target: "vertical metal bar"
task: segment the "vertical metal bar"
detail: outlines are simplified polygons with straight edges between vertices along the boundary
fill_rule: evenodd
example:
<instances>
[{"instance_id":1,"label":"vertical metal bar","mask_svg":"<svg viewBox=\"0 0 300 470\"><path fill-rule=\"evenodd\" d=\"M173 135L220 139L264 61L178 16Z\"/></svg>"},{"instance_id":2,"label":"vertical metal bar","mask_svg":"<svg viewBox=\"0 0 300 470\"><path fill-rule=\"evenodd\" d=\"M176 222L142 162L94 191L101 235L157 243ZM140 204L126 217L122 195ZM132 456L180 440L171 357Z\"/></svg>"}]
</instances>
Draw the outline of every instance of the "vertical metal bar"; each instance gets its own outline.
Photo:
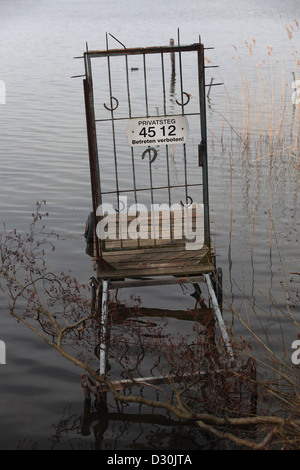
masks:
<instances>
[{"instance_id":1,"label":"vertical metal bar","mask_svg":"<svg viewBox=\"0 0 300 470\"><path fill-rule=\"evenodd\" d=\"M204 241L205 245L210 247L210 234L209 211L209 203L208 180L208 173L207 150L207 139L206 116L206 106L205 83L204 55L204 45L200 43L198 53L198 69L199 91L200 112L201 130L202 165L203 191L204 217Z\"/></svg>"},{"instance_id":2,"label":"vertical metal bar","mask_svg":"<svg viewBox=\"0 0 300 470\"><path fill-rule=\"evenodd\" d=\"M145 98L146 112L146 116L149 117L148 99L147 82L146 65L146 61L145 54L143 54L143 64L144 76L144 80Z\"/></svg>"},{"instance_id":3,"label":"vertical metal bar","mask_svg":"<svg viewBox=\"0 0 300 470\"><path fill-rule=\"evenodd\" d=\"M134 151L132 146L131 148L131 152L132 168L133 178L134 190L134 194L135 204L137 204L137 199L136 182L135 166L134 155Z\"/></svg>"},{"instance_id":4,"label":"vertical metal bar","mask_svg":"<svg viewBox=\"0 0 300 470\"><path fill-rule=\"evenodd\" d=\"M181 51L179 51L179 65L180 81L181 101L182 115L184 115L184 112L183 85L182 66L182 62ZM185 190L186 204L188 200L188 190L187 173L187 169L186 148L186 144L183 144L184 164L184 170L185 186ZM180 37L179 28L178 31L178 44L180 47Z\"/></svg>"},{"instance_id":5,"label":"vertical metal bar","mask_svg":"<svg viewBox=\"0 0 300 470\"><path fill-rule=\"evenodd\" d=\"M186 204L188 201L188 187L187 170L187 166L186 149L186 144L183 144L184 162L184 166L185 184L185 188Z\"/></svg>"},{"instance_id":6,"label":"vertical metal bar","mask_svg":"<svg viewBox=\"0 0 300 470\"><path fill-rule=\"evenodd\" d=\"M180 83L181 101L182 115L184 115L184 109L183 88L183 84L182 67L182 58L181 51L179 51L179 65ZM180 39L179 28L178 31L178 46L180 46Z\"/></svg>"},{"instance_id":7,"label":"vertical metal bar","mask_svg":"<svg viewBox=\"0 0 300 470\"><path fill-rule=\"evenodd\" d=\"M163 53L161 53L161 60L162 78L163 96L163 104L164 116L168 115L167 114L166 109L166 92L165 81L164 64L164 60Z\"/></svg>"},{"instance_id":8,"label":"vertical metal bar","mask_svg":"<svg viewBox=\"0 0 300 470\"><path fill-rule=\"evenodd\" d=\"M130 120L132 114L131 113L131 107L130 90L129 82L128 61L128 57L126 54L125 57L126 73L127 89L128 107L128 115Z\"/></svg>"},{"instance_id":9,"label":"vertical metal bar","mask_svg":"<svg viewBox=\"0 0 300 470\"><path fill-rule=\"evenodd\" d=\"M127 90L128 110L128 114L129 120L132 117L131 104L130 92L129 77L128 56L127 55L125 56L126 72ZM132 146L131 148L131 155L132 169L132 173L134 189L134 196L135 204L137 204L137 200L136 181L135 165L134 156L134 150ZM140 245L140 240L138 237L138 248Z\"/></svg>"},{"instance_id":10,"label":"vertical metal bar","mask_svg":"<svg viewBox=\"0 0 300 470\"><path fill-rule=\"evenodd\" d=\"M147 78L146 59L145 54L143 54L143 62L144 80L145 100L146 112L146 116L149 117L149 112L148 97L147 82ZM151 203L152 207L154 203L153 190L153 186L152 171L150 157L150 152L149 154L149 168L150 178L151 198ZM154 237L154 245L156 245L156 237ZM151 218L152 216L152 211L151 213Z\"/></svg>"},{"instance_id":11,"label":"vertical metal bar","mask_svg":"<svg viewBox=\"0 0 300 470\"><path fill-rule=\"evenodd\" d=\"M146 57L144 53L143 56L143 62L144 82L145 100L146 116L149 117L149 109L148 98L147 79L146 61ZM150 181L151 193L151 204L153 204L153 198L152 179L152 175L151 164L149 160ZM151 218L152 216L152 211L151 213ZM156 241L153 242L156 243ZM155 236L154 239L155 241Z\"/></svg>"},{"instance_id":12,"label":"vertical metal bar","mask_svg":"<svg viewBox=\"0 0 300 470\"><path fill-rule=\"evenodd\" d=\"M114 118L113 101L112 88L111 75L110 58L109 56L107 57L108 73L109 86L111 113L112 132L113 142L113 150L115 169L116 188L117 198L117 205L119 211L119 193L118 172L117 157L116 148L116 144L115 129Z\"/></svg>"},{"instance_id":13,"label":"vertical metal bar","mask_svg":"<svg viewBox=\"0 0 300 470\"><path fill-rule=\"evenodd\" d=\"M132 116L131 105L130 91L129 80L129 72L128 61L128 57L127 55L125 56L126 72L127 90L128 110L128 116L130 120ZM132 170L133 178L134 192L135 202L137 205L137 201L136 182L135 167L133 146L132 148L131 146L131 150Z\"/></svg>"},{"instance_id":14,"label":"vertical metal bar","mask_svg":"<svg viewBox=\"0 0 300 470\"><path fill-rule=\"evenodd\" d=\"M151 165L152 165L150 157L150 153L149 156L149 165L150 179L151 197L151 210L153 207L154 203L153 190L153 182L152 173L152 169ZM151 211L151 223L153 223L154 231L154 245L156 246L157 242L156 244L155 223L155 219L152 218L152 216L155 214L152 214L152 210Z\"/></svg>"},{"instance_id":15,"label":"vertical metal bar","mask_svg":"<svg viewBox=\"0 0 300 470\"><path fill-rule=\"evenodd\" d=\"M165 117L167 115L166 102L166 92L165 81L164 60L164 53L161 53L161 58L162 76L163 96L163 107ZM168 198L169 204L170 209L171 207L171 199L170 184L170 180L169 159L169 152L168 145L166 145L166 158L167 176ZM170 229L171 243L173 240L173 234L171 220L171 210L169 219Z\"/></svg>"},{"instance_id":16,"label":"vertical metal bar","mask_svg":"<svg viewBox=\"0 0 300 470\"><path fill-rule=\"evenodd\" d=\"M109 83L110 103L111 121L112 127L113 149L114 160L115 170L116 192L117 196L117 209L119 217L119 222L118 226L119 228L120 242L122 248L123 246L123 237L121 231L122 223L121 225L120 214L119 188L118 175L118 165L117 160L116 143L115 126L114 119L113 98L112 91L111 70L110 61L110 57L108 54L107 58L108 78Z\"/></svg>"},{"instance_id":17,"label":"vertical metal bar","mask_svg":"<svg viewBox=\"0 0 300 470\"><path fill-rule=\"evenodd\" d=\"M134 150L132 146L131 148L131 152L132 170L133 177L134 193L134 200L137 208L137 206L138 202L136 184L136 178L135 167ZM140 246L140 239L138 236L137 240L137 244L139 248ZM137 211L136 213L136 218L137 216Z\"/></svg>"},{"instance_id":18,"label":"vertical metal bar","mask_svg":"<svg viewBox=\"0 0 300 470\"><path fill-rule=\"evenodd\" d=\"M171 199L170 176L169 157L169 150L167 145L166 148L166 158L167 174L167 178L168 196L168 200L170 211L169 224L170 222L170 231L171 243L173 243L173 233L172 226L171 207L172 204Z\"/></svg>"}]
</instances>

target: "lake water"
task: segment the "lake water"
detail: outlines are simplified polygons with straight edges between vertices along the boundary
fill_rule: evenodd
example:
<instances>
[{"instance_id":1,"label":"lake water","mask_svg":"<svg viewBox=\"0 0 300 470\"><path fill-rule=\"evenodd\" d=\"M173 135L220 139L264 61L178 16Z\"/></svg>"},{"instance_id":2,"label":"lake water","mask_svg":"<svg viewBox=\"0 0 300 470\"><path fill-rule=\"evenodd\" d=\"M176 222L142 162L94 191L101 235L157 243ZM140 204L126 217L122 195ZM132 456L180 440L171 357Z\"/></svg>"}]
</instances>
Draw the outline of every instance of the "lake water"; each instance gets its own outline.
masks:
<instances>
[{"instance_id":1,"label":"lake water","mask_svg":"<svg viewBox=\"0 0 300 470\"><path fill-rule=\"evenodd\" d=\"M47 226L61 235L61 240L49 260L50 269L58 273L70 269L80 282L86 282L93 273L90 258L85 254L84 225L91 208L89 172L82 79L70 77L84 73L83 61L73 57L82 55L88 41L89 49L105 49L105 32L113 34L128 47L167 45L171 37L176 40L178 27L182 45L197 42L200 34L204 45L215 49L207 51L207 59L220 67L208 72L208 78L225 84L211 89L208 109L210 205L213 239L217 255L217 265L223 268L226 303L240 310L245 292L256 311L249 313L252 325L261 334L267 334L270 344L282 354L279 338L284 337L287 357L297 332L288 320L279 322L273 310L272 297L283 309L285 305L280 282L284 281L283 266L288 278L292 272L299 272L299 167L296 153L291 157L269 155L268 136L246 151L233 139L245 126L245 106L241 100L240 78L243 71L249 79L248 85L261 90L255 66L264 57L266 74L278 84L282 79L282 64L290 82L286 92L286 121L292 113L292 75L295 70L291 45L284 25L293 24L293 44L296 49L300 45L299 34L295 21L300 15L299 1L217 1L129 1L35 0L0 0L0 80L6 84L6 104L0 104L1 220L9 227L24 231L27 227L36 201L46 200L48 213ZM92 426L86 436L81 433L79 424L83 411L83 398L80 383L81 371L46 346L28 330L9 316L6 298L0 297L0 339L6 343L6 365L0 365L0 449L35 448L41 449L56 448L160 449L208 449L211 443L198 433L174 426L165 426L161 423L140 423L125 415L117 415L109 422L102 438L96 436ZM140 296L146 308L187 309L195 304L188 293L174 286L165 288L143 288L123 294L126 300L133 293ZM265 124L255 120L251 125L252 134L259 133ZM69 429L55 438L62 420ZM268 123L274 110L266 106L265 115ZM133 414L137 411L130 406L124 412ZM120 46L110 38L111 48ZM231 316L225 311L225 319L231 323ZM272 56L268 54L268 45L273 47ZM255 52L249 56L249 43ZM274 103L278 103L281 97L277 93Z\"/></svg>"}]
</instances>

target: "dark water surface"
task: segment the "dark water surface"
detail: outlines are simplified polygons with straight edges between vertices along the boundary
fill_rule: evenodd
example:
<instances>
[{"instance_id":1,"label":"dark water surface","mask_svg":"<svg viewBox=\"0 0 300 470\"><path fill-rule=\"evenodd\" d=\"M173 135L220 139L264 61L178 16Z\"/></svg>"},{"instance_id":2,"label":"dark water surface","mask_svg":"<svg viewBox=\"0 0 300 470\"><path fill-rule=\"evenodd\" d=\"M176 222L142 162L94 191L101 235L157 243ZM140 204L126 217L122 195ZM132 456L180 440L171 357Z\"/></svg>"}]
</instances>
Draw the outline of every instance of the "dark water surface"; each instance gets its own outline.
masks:
<instances>
[{"instance_id":1,"label":"dark water surface","mask_svg":"<svg viewBox=\"0 0 300 470\"><path fill-rule=\"evenodd\" d=\"M26 231L36 200L46 200L49 214L47 225L62 236L49 260L50 268L57 273L71 269L79 281L86 282L93 273L90 260L85 253L84 224L91 207L88 159L82 81L69 77L83 73L83 61L72 57L82 55L87 40L90 49L105 49L105 33L110 32L128 47L160 45L168 44L170 38L176 38L179 26L182 44L197 42L200 34L204 45L216 47L209 54L209 60L221 67L214 72L215 81L224 81L226 86L212 89L210 97L212 107L208 109L210 198L213 239L218 257L216 262L224 270L224 288L230 302L240 309L244 289L258 312L252 315L251 322L258 332L267 332L270 341L283 333L287 352L296 334L288 320L279 324L272 310L271 295L284 307L280 284L283 279L282 265L288 273L299 271L299 168L293 162L261 158L269 152L266 148L250 150L248 157L236 146L222 145L221 138L230 139L230 129L213 108L229 116L231 111L226 106L226 92L235 93L234 81L241 70L232 58L235 46L245 48L244 39L255 38L258 54L266 54L268 44L272 45L279 58L284 57L287 75L293 73L293 61L284 25L300 18L299 1L253 1L149 1L43 0L0 0L0 79L6 83L6 104L0 104L0 206L1 220L10 228ZM83 410L83 399L80 383L81 371L44 344L28 330L9 316L6 298L0 296L0 339L6 342L7 364L0 367L0 449L9 449L35 447L41 449L54 448L165 449L186 449L209 448L210 444L200 433L192 433L188 429L156 423L138 423L117 415L109 422L103 438L95 437L92 426L88 435L81 435L79 423ZM189 294L177 287L160 288L156 287L125 293L125 299L133 293L141 297L143 306L150 308L187 309L195 305ZM63 426L72 428L55 440L53 436L64 418ZM246 72L252 75L251 62L244 62ZM124 412L134 414L138 411L130 405ZM229 158L234 163L230 172ZM280 343L274 340L275 347L280 348ZM111 39L111 46L119 46ZM235 122L241 122L237 113Z\"/></svg>"}]
</instances>

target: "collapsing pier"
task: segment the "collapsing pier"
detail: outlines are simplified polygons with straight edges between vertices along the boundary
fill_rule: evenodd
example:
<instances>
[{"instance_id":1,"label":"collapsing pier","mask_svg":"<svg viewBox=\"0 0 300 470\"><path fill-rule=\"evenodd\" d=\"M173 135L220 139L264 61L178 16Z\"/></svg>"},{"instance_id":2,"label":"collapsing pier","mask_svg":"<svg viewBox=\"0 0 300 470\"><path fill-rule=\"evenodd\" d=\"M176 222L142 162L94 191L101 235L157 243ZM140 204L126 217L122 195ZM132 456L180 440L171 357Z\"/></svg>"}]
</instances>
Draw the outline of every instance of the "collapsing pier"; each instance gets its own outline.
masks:
<instances>
[{"instance_id":1,"label":"collapsing pier","mask_svg":"<svg viewBox=\"0 0 300 470\"><path fill-rule=\"evenodd\" d=\"M129 48L109 49L108 42L105 50L87 50L84 54L85 71L84 88L93 210L88 221L86 234L96 271L92 284L94 296L98 298L101 311L101 328L99 374L105 377L107 373L107 354L108 302L110 290L131 287L192 283L195 287L201 282L206 284L212 309L231 362L235 359L222 315L222 270L216 267L215 256L211 241L209 211L208 171L204 45L200 42L181 46L178 34L178 44L161 47ZM121 389L127 386L160 380L152 377L120 384Z\"/></svg>"}]
</instances>

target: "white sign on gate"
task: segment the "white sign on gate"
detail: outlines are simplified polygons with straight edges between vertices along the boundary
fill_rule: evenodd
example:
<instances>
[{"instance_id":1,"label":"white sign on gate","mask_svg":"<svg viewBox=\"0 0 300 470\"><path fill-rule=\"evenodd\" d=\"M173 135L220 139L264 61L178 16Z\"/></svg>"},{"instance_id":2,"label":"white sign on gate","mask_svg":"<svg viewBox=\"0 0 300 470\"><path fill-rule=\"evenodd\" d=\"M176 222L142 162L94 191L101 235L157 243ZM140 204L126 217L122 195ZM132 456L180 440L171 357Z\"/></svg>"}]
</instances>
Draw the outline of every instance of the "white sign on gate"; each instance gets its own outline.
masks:
<instances>
[{"instance_id":1,"label":"white sign on gate","mask_svg":"<svg viewBox=\"0 0 300 470\"><path fill-rule=\"evenodd\" d=\"M154 145L172 145L178 143L185 143L187 140L189 132L189 128L187 118L182 115L176 115L172 116L165 116L161 117L157 116L144 118L136 118L127 120L126 135L128 143L131 147L137 146Z\"/></svg>"}]
</instances>

